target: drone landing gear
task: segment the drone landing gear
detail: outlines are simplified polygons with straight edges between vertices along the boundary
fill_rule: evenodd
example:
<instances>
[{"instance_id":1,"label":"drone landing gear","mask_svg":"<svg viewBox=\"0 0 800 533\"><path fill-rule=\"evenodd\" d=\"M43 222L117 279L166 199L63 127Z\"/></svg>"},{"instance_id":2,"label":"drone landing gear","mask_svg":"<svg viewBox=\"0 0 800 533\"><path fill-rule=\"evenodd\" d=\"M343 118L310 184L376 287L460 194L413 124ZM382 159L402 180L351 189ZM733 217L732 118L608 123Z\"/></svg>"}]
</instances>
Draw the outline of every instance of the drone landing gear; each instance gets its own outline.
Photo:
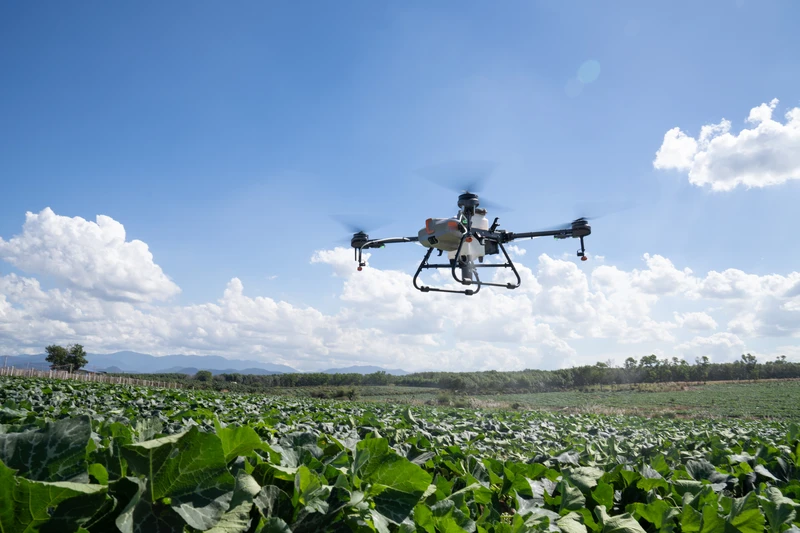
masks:
<instances>
[{"instance_id":1,"label":"drone landing gear","mask_svg":"<svg viewBox=\"0 0 800 533\"><path fill-rule=\"evenodd\" d=\"M462 259L460 253L467 235L465 233L456 252L456 259L452 260L447 264L430 264L428 261L434 249L430 248L417 269L413 281L414 287L423 292L441 292L471 295L477 294L482 286L488 286L503 287L509 289L517 289L521 284L521 279L514 265L501 242L495 241L505 258L506 262L501 264L475 264L470 260ZM456 290L422 286L418 285L418 278L422 270L445 268L450 269L454 279L462 285L475 286L475 289ZM482 282L477 272L477 268L511 268L516 278L516 283L508 283L504 284L498 283ZM461 278L457 275L457 270L461 270Z\"/></svg>"},{"instance_id":2,"label":"drone landing gear","mask_svg":"<svg viewBox=\"0 0 800 533\"><path fill-rule=\"evenodd\" d=\"M585 256L584 238L582 235L580 238L581 249L577 251L577 256L580 257L581 261L587 261L588 259L586 255Z\"/></svg>"},{"instance_id":3,"label":"drone landing gear","mask_svg":"<svg viewBox=\"0 0 800 533\"><path fill-rule=\"evenodd\" d=\"M455 269L458 262L454 261L452 265L450 263L446 264L429 264L428 261L434 248L429 248L418 268L413 279L414 287L422 292L440 292L472 295L477 294L480 290L480 284L477 284L477 288L474 290L470 289L460 290L444 289L426 286L418 284L418 278L423 269L437 269L442 268ZM478 277L476 272L474 272L475 277Z\"/></svg>"},{"instance_id":4,"label":"drone landing gear","mask_svg":"<svg viewBox=\"0 0 800 533\"><path fill-rule=\"evenodd\" d=\"M364 266L366 266L362 259L362 248L360 247L358 248L354 248L354 258L358 263L357 271L362 271Z\"/></svg>"}]
</instances>

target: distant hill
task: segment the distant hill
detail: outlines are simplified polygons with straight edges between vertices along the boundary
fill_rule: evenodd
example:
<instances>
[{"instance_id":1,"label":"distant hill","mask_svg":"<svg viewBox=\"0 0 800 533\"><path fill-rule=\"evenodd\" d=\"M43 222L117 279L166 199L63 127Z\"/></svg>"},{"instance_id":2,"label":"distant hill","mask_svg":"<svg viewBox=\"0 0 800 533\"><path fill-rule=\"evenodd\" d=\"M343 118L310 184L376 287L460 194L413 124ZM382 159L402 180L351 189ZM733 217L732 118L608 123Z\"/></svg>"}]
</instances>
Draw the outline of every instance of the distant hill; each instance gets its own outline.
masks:
<instances>
[{"instance_id":1,"label":"distant hill","mask_svg":"<svg viewBox=\"0 0 800 533\"><path fill-rule=\"evenodd\" d=\"M322 371L322 373L331 374L370 374L383 371L388 374L401 376L410 374L409 372L399 369L387 369L375 366L349 366L351 367L339 368L333 368Z\"/></svg>"},{"instance_id":2,"label":"distant hill","mask_svg":"<svg viewBox=\"0 0 800 533\"><path fill-rule=\"evenodd\" d=\"M224 357L213 355L206 356L196 355L176 355L158 356L128 351L122 351L109 354L87 354L88 364L85 369L99 371L138 373L156 373L175 372L181 369L193 370L193 374L200 370L210 370L213 374L226 373L274 374L287 373L299 373L299 371L289 366L252 360L229 359ZM44 369L49 368L45 354L8 356L5 362L8 366L25 367ZM4 363L4 357L0 357L0 364Z\"/></svg>"},{"instance_id":3,"label":"distant hill","mask_svg":"<svg viewBox=\"0 0 800 533\"><path fill-rule=\"evenodd\" d=\"M207 370L211 371L213 375L226 374L235 374L268 375L281 374L285 372L272 371L260 368L232 369L233 368L221 369L212 369L192 367L172 367L158 372L161 373L175 373L193 375L202 370Z\"/></svg>"}]
</instances>

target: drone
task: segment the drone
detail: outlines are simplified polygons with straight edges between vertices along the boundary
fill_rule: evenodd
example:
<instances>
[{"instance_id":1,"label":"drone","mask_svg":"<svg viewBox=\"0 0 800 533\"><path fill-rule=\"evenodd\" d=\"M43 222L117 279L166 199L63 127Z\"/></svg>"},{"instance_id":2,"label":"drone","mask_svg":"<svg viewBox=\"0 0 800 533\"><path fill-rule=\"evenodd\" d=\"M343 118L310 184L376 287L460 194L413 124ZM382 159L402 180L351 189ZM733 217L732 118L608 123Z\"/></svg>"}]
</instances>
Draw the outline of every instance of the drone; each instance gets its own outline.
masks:
<instances>
[{"instance_id":1,"label":"drone","mask_svg":"<svg viewBox=\"0 0 800 533\"><path fill-rule=\"evenodd\" d=\"M459 212L453 218L428 218L416 236L373 239L363 230L356 231L349 242L354 251L354 259L358 264L357 270L361 271L366 264L362 259L362 250L383 248L387 244L416 242L428 249L413 278L413 286L423 293L436 292L463 294L469 296L477 294L484 287L500 287L513 290L521 286L521 278L504 245L516 240L549 237L559 239L577 238L581 243L576 255L586 262L584 238L591 234L591 228L586 217L582 217L560 227L537 231L517 233L500 229L497 216L490 226L486 217L488 211L480 205L480 200L476 193L465 190L458 197ZM420 274L427 269L449 269L454 280L467 288L459 290L421 285L419 281ZM516 283L498 283L483 281L478 273L483 268L510 268L516 278ZM438 251L438 258L446 252L448 261L440 263L429 263L433 251ZM503 262L484 262L485 257L500 254L505 258Z\"/></svg>"}]
</instances>

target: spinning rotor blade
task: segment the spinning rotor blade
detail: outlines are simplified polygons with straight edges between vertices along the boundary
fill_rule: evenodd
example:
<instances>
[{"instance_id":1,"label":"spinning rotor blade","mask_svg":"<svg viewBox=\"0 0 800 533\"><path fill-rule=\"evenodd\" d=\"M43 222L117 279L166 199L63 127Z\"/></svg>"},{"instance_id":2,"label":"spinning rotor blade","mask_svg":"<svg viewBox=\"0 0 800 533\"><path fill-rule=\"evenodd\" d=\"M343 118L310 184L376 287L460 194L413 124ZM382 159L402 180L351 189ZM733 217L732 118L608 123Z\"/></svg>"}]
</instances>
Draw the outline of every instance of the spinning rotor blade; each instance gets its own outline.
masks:
<instances>
[{"instance_id":1,"label":"spinning rotor blade","mask_svg":"<svg viewBox=\"0 0 800 533\"><path fill-rule=\"evenodd\" d=\"M635 208L638 204L631 200L622 200L618 201L592 202L585 202L578 205L576 210L582 215L578 218L583 218L587 220L594 220L615 214Z\"/></svg>"},{"instance_id":2,"label":"spinning rotor blade","mask_svg":"<svg viewBox=\"0 0 800 533\"><path fill-rule=\"evenodd\" d=\"M623 201L581 203L575 211L581 215L569 222L545 228L539 229L535 231L555 231L563 229L570 229L575 222L582 221L588 222L635 208L638 204L630 200L621 200Z\"/></svg>"},{"instance_id":3,"label":"spinning rotor blade","mask_svg":"<svg viewBox=\"0 0 800 533\"><path fill-rule=\"evenodd\" d=\"M345 214L329 215L352 234L361 232L368 233L387 225L390 221L384 217L372 215Z\"/></svg>"},{"instance_id":4,"label":"spinning rotor blade","mask_svg":"<svg viewBox=\"0 0 800 533\"><path fill-rule=\"evenodd\" d=\"M484 189L497 164L487 161L456 161L424 167L415 172L433 183L457 193L469 192L477 193Z\"/></svg>"},{"instance_id":5,"label":"spinning rotor blade","mask_svg":"<svg viewBox=\"0 0 800 533\"><path fill-rule=\"evenodd\" d=\"M491 213L502 212L506 212L511 211L511 208L480 197L479 199L480 207L487 209Z\"/></svg>"},{"instance_id":6,"label":"spinning rotor blade","mask_svg":"<svg viewBox=\"0 0 800 533\"><path fill-rule=\"evenodd\" d=\"M466 193L477 193L485 189L497 165L495 162L474 160L472 161L454 161L426 167L417 170L417 173L428 181L459 194ZM493 212L510 211L508 207L480 197L479 201L481 206Z\"/></svg>"}]
</instances>

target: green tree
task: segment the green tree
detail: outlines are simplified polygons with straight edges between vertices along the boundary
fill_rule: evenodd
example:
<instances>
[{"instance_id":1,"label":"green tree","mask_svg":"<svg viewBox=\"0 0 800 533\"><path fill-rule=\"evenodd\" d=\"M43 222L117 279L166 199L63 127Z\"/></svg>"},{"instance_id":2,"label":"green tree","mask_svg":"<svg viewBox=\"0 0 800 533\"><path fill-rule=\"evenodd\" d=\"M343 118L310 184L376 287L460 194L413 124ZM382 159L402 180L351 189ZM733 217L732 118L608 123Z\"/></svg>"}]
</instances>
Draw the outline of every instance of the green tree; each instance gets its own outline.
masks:
<instances>
[{"instance_id":1,"label":"green tree","mask_svg":"<svg viewBox=\"0 0 800 533\"><path fill-rule=\"evenodd\" d=\"M78 344L74 344L69 347L69 354L66 361L69 366L71 371L75 371L82 368L88 364L88 361L86 357L86 353L82 345Z\"/></svg>"},{"instance_id":2,"label":"green tree","mask_svg":"<svg viewBox=\"0 0 800 533\"><path fill-rule=\"evenodd\" d=\"M58 370L64 370L75 371L85 366L88 362L83 346L79 344L75 344L65 348L59 345L51 345L46 347L47 356L46 360L50 363L51 369Z\"/></svg>"},{"instance_id":3,"label":"green tree","mask_svg":"<svg viewBox=\"0 0 800 533\"><path fill-rule=\"evenodd\" d=\"M64 347L57 345L51 345L46 347L46 352L47 354L46 361L50 363L51 369L56 370L66 369L68 364L67 359L69 355L69 351Z\"/></svg>"},{"instance_id":4,"label":"green tree","mask_svg":"<svg viewBox=\"0 0 800 533\"><path fill-rule=\"evenodd\" d=\"M639 363L639 367L651 368L655 368L659 362L657 356L654 354L642 357Z\"/></svg>"},{"instance_id":5,"label":"green tree","mask_svg":"<svg viewBox=\"0 0 800 533\"><path fill-rule=\"evenodd\" d=\"M213 377L213 373L207 370L200 370L195 374L194 379L198 381L207 382L212 381Z\"/></svg>"},{"instance_id":6,"label":"green tree","mask_svg":"<svg viewBox=\"0 0 800 533\"><path fill-rule=\"evenodd\" d=\"M696 379L699 381L706 381L708 378L711 364L710 359L706 356L705 356L695 358L696 368Z\"/></svg>"},{"instance_id":7,"label":"green tree","mask_svg":"<svg viewBox=\"0 0 800 533\"><path fill-rule=\"evenodd\" d=\"M753 379L758 379L759 374L758 370L757 361L757 357L752 355L753 354L742 354L741 357L742 362L745 366L747 373L748 378Z\"/></svg>"}]
</instances>

